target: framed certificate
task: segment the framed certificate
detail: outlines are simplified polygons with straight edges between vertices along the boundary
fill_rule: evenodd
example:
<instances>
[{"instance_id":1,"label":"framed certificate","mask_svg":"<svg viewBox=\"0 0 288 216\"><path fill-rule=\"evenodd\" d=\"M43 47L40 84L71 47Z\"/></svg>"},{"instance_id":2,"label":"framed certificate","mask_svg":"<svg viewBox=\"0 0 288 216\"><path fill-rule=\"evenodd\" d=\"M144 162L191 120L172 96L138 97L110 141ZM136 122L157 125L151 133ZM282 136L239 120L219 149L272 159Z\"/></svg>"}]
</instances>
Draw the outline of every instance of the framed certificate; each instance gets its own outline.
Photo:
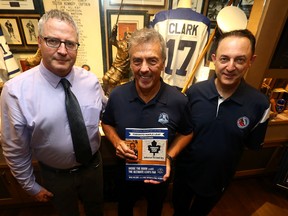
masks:
<instances>
[{"instance_id":1,"label":"framed certificate","mask_svg":"<svg viewBox=\"0 0 288 216\"><path fill-rule=\"evenodd\" d=\"M43 1L41 0L1 0L0 3L0 14L38 14L42 15L44 12Z\"/></svg>"}]
</instances>

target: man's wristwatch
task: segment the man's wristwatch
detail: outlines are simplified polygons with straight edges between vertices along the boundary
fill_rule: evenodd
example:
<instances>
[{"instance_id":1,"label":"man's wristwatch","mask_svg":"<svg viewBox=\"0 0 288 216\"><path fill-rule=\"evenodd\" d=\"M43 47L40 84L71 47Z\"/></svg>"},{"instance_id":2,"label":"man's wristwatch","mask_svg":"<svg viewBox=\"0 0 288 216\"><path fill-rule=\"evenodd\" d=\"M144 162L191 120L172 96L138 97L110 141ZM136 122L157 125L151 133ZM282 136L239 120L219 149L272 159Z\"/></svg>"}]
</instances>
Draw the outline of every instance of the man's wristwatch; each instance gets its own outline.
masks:
<instances>
[{"instance_id":1,"label":"man's wristwatch","mask_svg":"<svg viewBox=\"0 0 288 216\"><path fill-rule=\"evenodd\" d=\"M170 162L171 165L174 161L174 159L168 154L167 153L166 157Z\"/></svg>"}]
</instances>

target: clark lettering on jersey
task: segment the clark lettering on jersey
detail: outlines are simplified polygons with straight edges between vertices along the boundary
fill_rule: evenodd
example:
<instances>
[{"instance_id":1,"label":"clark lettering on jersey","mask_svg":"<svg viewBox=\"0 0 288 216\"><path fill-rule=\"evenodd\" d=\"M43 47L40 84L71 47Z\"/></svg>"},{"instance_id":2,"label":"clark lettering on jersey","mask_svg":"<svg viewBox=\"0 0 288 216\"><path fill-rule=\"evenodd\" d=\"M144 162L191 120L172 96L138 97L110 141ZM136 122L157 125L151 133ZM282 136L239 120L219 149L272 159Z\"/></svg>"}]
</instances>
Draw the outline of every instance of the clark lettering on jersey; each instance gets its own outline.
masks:
<instances>
[{"instance_id":1,"label":"clark lettering on jersey","mask_svg":"<svg viewBox=\"0 0 288 216\"><path fill-rule=\"evenodd\" d=\"M169 26L169 33L172 34L178 34L193 35L197 36L197 30L199 26L200 25L186 24L188 25L184 24L182 25L184 26L178 25L178 23L170 23Z\"/></svg>"},{"instance_id":2,"label":"clark lettering on jersey","mask_svg":"<svg viewBox=\"0 0 288 216\"><path fill-rule=\"evenodd\" d=\"M167 49L166 51L167 57L165 64L165 69L161 75L164 81L169 84L181 88L183 88L193 68L198 57L204 48L208 40L210 28L210 20L202 14L196 12L189 8L179 8L174 10L161 11L156 14L153 21L151 22L151 26L161 34L165 40Z\"/></svg>"}]
</instances>

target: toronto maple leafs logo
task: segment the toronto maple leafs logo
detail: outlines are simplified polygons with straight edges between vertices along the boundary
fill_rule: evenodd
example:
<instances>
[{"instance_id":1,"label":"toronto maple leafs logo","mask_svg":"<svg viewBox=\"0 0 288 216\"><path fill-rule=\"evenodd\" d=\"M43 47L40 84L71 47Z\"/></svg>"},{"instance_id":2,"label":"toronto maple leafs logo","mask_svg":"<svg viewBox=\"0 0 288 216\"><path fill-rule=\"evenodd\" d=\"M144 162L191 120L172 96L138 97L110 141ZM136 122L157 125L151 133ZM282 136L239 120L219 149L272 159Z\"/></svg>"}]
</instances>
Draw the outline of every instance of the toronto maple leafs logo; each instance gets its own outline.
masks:
<instances>
[{"instance_id":1,"label":"toronto maple leafs logo","mask_svg":"<svg viewBox=\"0 0 288 216\"><path fill-rule=\"evenodd\" d=\"M169 122L169 118L168 114L164 113L160 113L158 120L159 123L163 124L167 124Z\"/></svg>"},{"instance_id":2,"label":"toronto maple leafs logo","mask_svg":"<svg viewBox=\"0 0 288 216\"><path fill-rule=\"evenodd\" d=\"M154 157L157 152L158 154L161 148L161 146L156 144L158 143L154 140L151 142L151 145L148 145L148 148L149 152L153 154Z\"/></svg>"},{"instance_id":3,"label":"toronto maple leafs logo","mask_svg":"<svg viewBox=\"0 0 288 216\"><path fill-rule=\"evenodd\" d=\"M158 174L164 174L164 169L162 168L158 168L157 171Z\"/></svg>"}]
</instances>

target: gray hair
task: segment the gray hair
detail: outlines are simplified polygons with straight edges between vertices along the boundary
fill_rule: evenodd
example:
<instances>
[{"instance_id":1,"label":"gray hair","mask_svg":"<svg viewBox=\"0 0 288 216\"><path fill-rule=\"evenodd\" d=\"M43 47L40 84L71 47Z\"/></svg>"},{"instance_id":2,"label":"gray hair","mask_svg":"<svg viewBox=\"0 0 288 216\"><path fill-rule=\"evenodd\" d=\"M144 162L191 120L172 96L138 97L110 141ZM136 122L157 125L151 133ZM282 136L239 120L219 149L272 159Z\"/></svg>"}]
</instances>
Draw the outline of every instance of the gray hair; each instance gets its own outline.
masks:
<instances>
[{"instance_id":1,"label":"gray hair","mask_svg":"<svg viewBox=\"0 0 288 216\"><path fill-rule=\"evenodd\" d=\"M154 29L152 28L142 28L144 29L137 30L134 32L133 33L129 39L129 45L128 49L130 53L130 48L136 45L137 45L150 42L159 42L160 44L161 49L161 53L163 61L167 60L166 59L166 43L164 39L160 33Z\"/></svg>"},{"instance_id":2,"label":"gray hair","mask_svg":"<svg viewBox=\"0 0 288 216\"><path fill-rule=\"evenodd\" d=\"M77 39L79 39L79 30L77 25L72 17L66 12L56 9L52 9L44 14L41 18L38 23L38 34L41 35L43 34L43 27L46 22L50 19L55 18L65 22L72 26L75 30L77 34Z\"/></svg>"}]
</instances>

